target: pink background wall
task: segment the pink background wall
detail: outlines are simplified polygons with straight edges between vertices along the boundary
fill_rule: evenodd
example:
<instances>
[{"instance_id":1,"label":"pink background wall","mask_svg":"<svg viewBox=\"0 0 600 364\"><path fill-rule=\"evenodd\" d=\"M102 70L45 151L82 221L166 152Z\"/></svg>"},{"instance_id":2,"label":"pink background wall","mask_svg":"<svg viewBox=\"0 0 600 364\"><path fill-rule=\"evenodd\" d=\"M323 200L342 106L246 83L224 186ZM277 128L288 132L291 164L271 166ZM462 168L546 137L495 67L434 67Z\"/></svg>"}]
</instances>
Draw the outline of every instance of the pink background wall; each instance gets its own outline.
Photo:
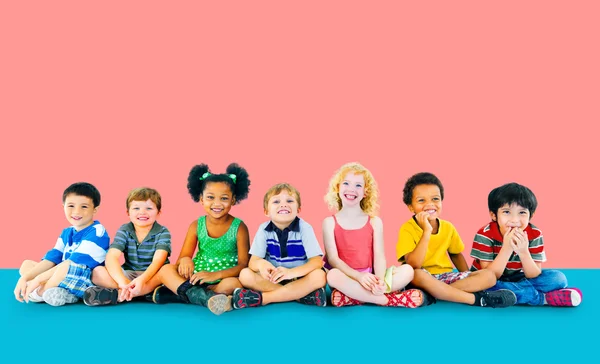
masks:
<instances>
[{"instance_id":1,"label":"pink background wall","mask_svg":"<svg viewBox=\"0 0 600 364\"><path fill-rule=\"evenodd\" d=\"M446 189L443 217L453 222L466 243L468 256L475 231L488 221L487 194L492 188L511 180L528 185L541 201L533 222L544 231L548 255L547 267L600 268L597 239L588 233L596 218L599 182L597 162L600 150L594 126L600 121L600 43L599 2L509 1L492 4L478 1L397 3L393 2L309 1L293 4L279 1L247 2L106 2L90 4L77 1L41 2L3 2L0 6L0 123L2 253L0 267L17 267L24 258L40 259L66 225L61 205L61 191L73 181L90 181L101 190L103 201L97 217L113 235L126 218L124 202L129 189L144 185L159 189L165 204L160 221L171 230L176 259L188 224L203 212L186 193L186 176L193 165L204 161L218 173L234 160L247 168L253 181L249 198L231 211L246 222L253 236L263 219L261 201L268 186L285 180L299 187L303 201L302 217L314 226L320 238L322 219L329 213L323 200L331 174L343 163L356 160L370 168L380 185L387 257L393 263L398 228L411 215L401 201L404 181L415 172L430 171L441 177Z\"/></svg>"}]
</instances>

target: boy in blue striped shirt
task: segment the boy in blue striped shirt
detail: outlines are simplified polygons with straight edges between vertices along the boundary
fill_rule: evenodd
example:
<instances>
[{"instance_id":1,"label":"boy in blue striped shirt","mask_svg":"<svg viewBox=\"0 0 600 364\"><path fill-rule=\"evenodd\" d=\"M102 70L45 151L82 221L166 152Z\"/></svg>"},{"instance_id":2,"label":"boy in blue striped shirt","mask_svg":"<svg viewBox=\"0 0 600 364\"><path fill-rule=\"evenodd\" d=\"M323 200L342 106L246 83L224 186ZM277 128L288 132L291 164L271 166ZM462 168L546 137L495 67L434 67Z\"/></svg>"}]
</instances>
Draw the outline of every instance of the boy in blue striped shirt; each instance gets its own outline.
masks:
<instances>
[{"instance_id":1,"label":"boy in blue striped shirt","mask_svg":"<svg viewBox=\"0 0 600 364\"><path fill-rule=\"evenodd\" d=\"M162 205L160 194L154 189L142 187L132 190L127 197L126 206L130 222L121 226L117 232L106 257L106 267L98 267L93 271L92 280L96 286L88 287L82 299L87 306L96 306L112 304L125 301L130 301L135 297L145 296L161 284L160 280L157 274L162 266L169 263L168 258L171 252L171 235L168 229L156 221L160 214ZM121 255L125 255L125 263L121 266L119 262Z\"/></svg>"},{"instance_id":2,"label":"boy in blue striped shirt","mask_svg":"<svg viewBox=\"0 0 600 364\"><path fill-rule=\"evenodd\" d=\"M242 270L239 277L244 289L238 288L233 293L232 303L234 309L258 306L276 302L296 301L306 304L325 306L326 302L325 291L326 275L322 268L322 252L312 227L297 216L300 211L301 203L299 192L292 186L286 183L281 183L270 188L265 195L263 203L265 215L270 217L270 221L261 224L255 236L249 252L251 256L248 267Z\"/></svg>"},{"instance_id":3,"label":"boy in blue striped shirt","mask_svg":"<svg viewBox=\"0 0 600 364\"><path fill-rule=\"evenodd\" d=\"M83 297L84 291L93 284L90 279L92 270L104 262L110 239L105 229L94 217L98 210L101 199L99 191L91 184L84 182L78 182L69 186L63 193L63 204L65 215L71 226L63 230L54 247L43 258L40 262L25 260L22 264L19 272L21 276L17 283L14 293L17 300L27 302L45 302L54 306L59 306L69 303L74 303Z\"/></svg>"}]
</instances>

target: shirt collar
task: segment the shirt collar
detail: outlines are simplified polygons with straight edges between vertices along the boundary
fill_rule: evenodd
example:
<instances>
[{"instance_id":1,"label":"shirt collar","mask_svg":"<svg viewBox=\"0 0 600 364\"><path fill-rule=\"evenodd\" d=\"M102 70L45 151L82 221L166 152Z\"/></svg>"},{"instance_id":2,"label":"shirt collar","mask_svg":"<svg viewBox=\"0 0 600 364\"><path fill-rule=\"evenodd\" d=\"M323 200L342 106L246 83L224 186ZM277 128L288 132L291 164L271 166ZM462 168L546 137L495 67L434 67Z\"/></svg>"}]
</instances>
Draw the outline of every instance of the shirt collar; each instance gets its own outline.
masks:
<instances>
[{"instance_id":1,"label":"shirt collar","mask_svg":"<svg viewBox=\"0 0 600 364\"><path fill-rule=\"evenodd\" d=\"M300 227L299 225L300 221L299 217L296 216L296 217L289 226L281 230L271 221L267 225L264 229L265 231L269 231L270 232L274 231L276 232L277 230L282 231L288 230L289 231L298 232L300 231Z\"/></svg>"},{"instance_id":2,"label":"shirt collar","mask_svg":"<svg viewBox=\"0 0 600 364\"><path fill-rule=\"evenodd\" d=\"M162 224L161 226L157 221L155 221L152 228L151 229L148 234L148 236L157 234L162 228ZM135 227L133 223L129 222L130 223L126 224L124 229L129 232L133 234L135 234Z\"/></svg>"}]
</instances>

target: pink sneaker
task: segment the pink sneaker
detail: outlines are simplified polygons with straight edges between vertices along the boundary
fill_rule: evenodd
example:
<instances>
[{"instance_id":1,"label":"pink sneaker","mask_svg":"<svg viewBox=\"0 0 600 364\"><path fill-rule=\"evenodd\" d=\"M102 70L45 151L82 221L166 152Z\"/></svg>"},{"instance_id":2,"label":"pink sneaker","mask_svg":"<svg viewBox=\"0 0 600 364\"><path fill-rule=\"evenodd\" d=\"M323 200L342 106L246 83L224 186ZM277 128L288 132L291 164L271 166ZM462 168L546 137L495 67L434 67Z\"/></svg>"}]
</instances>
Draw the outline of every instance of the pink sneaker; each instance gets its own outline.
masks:
<instances>
[{"instance_id":1,"label":"pink sneaker","mask_svg":"<svg viewBox=\"0 0 600 364\"><path fill-rule=\"evenodd\" d=\"M582 300L582 294L580 290L576 288L566 288L549 292L545 294L546 302L551 306L574 307L579 305Z\"/></svg>"}]
</instances>

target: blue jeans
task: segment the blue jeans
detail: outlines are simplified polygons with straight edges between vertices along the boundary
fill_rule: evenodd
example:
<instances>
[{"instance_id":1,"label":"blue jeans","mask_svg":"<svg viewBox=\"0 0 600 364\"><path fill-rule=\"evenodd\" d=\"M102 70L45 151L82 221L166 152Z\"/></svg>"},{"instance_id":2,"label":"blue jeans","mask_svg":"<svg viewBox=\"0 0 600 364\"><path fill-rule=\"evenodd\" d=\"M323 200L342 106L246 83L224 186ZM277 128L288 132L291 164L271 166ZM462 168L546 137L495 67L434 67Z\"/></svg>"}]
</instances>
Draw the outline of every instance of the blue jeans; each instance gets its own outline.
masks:
<instances>
[{"instance_id":1,"label":"blue jeans","mask_svg":"<svg viewBox=\"0 0 600 364\"><path fill-rule=\"evenodd\" d=\"M538 277L529 279L525 278L517 282L511 282L497 281L496 285L487 291L495 291L501 289L507 289L515 293L517 300L517 304L538 306L544 304L544 297L545 293L567 287L567 280L565 275L561 272L557 270L542 270L542 273Z\"/></svg>"}]
</instances>

